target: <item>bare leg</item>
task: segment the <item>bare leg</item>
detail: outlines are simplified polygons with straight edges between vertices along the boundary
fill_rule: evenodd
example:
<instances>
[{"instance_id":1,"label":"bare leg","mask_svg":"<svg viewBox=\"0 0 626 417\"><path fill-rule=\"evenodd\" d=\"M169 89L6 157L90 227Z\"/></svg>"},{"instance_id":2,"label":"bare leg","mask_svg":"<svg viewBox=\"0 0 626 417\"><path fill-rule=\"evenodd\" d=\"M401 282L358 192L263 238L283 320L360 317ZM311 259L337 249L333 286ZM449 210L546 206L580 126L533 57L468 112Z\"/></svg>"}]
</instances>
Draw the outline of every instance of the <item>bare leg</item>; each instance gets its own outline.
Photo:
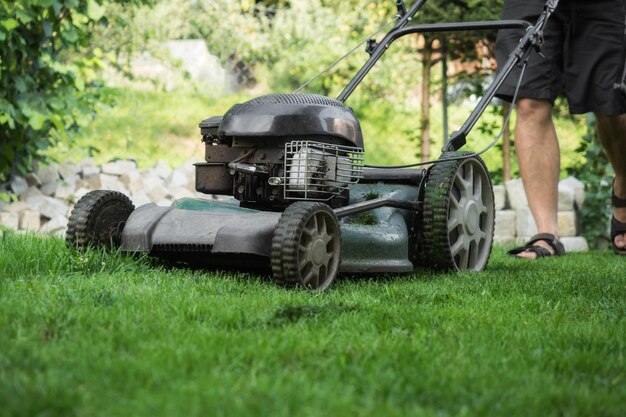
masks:
<instances>
[{"instance_id":1,"label":"bare leg","mask_svg":"<svg viewBox=\"0 0 626 417\"><path fill-rule=\"evenodd\" d=\"M515 145L520 167L520 171L530 209L534 218L539 233L553 233L558 239L557 221L558 199L558 181L560 169L560 152L556 133L551 116L552 105L549 101L524 98L518 101L517 106L516 141ZM540 241L535 244L544 247L552 253L555 252L546 242ZM517 255L528 258L535 258L536 254L527 251Z\"/></svg>"},{"instance_id":2,"label":"bare leg","mask_svg":"<svg viewBox=\"0 0 626 417\"><path fill-rule=\"evenodd\" d=\"M618 198L626 198L626 114L613 116L609 116L596 113L598 129L598 137L600 142L605 149L609 160L615 172L614 192ZM626 222L626 208L614 208L614 217L621 222ZM626 233L615 237L615 245L619 248L626 248Z\"/></svg>"}]
</instances>

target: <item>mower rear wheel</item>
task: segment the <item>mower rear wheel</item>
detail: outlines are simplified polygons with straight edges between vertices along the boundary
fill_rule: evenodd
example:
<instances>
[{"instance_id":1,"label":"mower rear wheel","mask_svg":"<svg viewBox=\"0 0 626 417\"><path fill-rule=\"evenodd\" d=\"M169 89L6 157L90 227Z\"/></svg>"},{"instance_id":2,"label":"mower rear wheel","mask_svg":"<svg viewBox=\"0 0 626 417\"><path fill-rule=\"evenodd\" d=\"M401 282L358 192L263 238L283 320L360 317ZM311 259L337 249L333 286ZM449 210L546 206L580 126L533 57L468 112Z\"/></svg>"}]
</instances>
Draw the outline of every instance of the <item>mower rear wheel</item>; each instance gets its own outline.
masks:
<instances>
[{"instance_id":1,"label":"mower rear wheel","mask_svg":"<svg viewBox=\"0 0 626 417\"><path fill-rule=\"evenodd\" d=\"M120 245L122 230L128 218L134 209L134 206L128 197L120 192L104 190L97 190L88 193L77 202L70 216L66 236L66 241L68 245L80 250L90 247L98 247L113 248Z\"/></svg>"},{"instance_id":2,"label":"mower rear wheel","mask_svg":"<svg viewBox=\"0 0 626 417\"><path fill-rule=\"evenodd\" d=\"M296 202L288 207L281 216L273 236L271 258L272 271L275 279L280 283L287 286L302 286L315 291L321 291L329 287L336 277L339 267L341 252L341 234L337 218L332 209L326 204L314 202Z\"/></svg>"},{"instance_id":3,"label":"mower rear wheel","mask_svg":"<svg viewBox=\"0 0 626 417\"><path fill-rule=\"evenodd\" d=\"M468 158L439 163L430 168L425 186L423 220L424 261L435 270L478 271L483 270L487 264L492 250L495 216L493 189L487 168L480 157L474 156ZM442 155L441 159L454 158L468 154L459 152L450 152Z\"/></svg>"}]
</instances>

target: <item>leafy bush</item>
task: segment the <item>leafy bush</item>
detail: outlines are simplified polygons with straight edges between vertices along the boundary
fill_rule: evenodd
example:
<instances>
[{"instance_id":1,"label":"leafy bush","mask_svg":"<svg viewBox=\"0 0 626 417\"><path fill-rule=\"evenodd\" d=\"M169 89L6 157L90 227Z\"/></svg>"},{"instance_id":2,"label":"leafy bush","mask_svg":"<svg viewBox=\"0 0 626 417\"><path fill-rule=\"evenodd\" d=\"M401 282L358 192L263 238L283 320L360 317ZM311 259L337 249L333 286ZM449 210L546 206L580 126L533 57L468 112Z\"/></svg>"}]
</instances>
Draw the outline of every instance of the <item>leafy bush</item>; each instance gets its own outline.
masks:
<instances>
[{"instance_id":1,"label":"leafy bush","mask_svg":"<svg viewBox=\"0 0 626 417\"><path fill-rule=\"evenodd\" d=\"M576 177L585 184L585 201L581 211L582 216L583 234L592 246L601 246L603 241L607 242L609 238L607 227L611 214L611 209L609 205L611 197L613 171L603 148L597 141L597 130L595 117L590 113L587 118L587 130L577 151L584 156L580 163L571 167L568 172Z\"/></svg>"},{"instance_id":2,"label":"leafy bush","mask_svg":"<svg viewBox=\"0 0 626 417\"><path fill-rule=\"evenodd\" d=\"M42 158L41 151L60 139L70 140L69 133L88 123L98 100L102 99L95 84L98 69L102 67L104 52L96 48L83 55L74 53L88 46L92 27L98 22L104 23L103 0L25 0L17 2L1 0L0 8L0 180L5 179L13 172L23 172L28 170L34 160Z\"/></svg>"}]
</instances>

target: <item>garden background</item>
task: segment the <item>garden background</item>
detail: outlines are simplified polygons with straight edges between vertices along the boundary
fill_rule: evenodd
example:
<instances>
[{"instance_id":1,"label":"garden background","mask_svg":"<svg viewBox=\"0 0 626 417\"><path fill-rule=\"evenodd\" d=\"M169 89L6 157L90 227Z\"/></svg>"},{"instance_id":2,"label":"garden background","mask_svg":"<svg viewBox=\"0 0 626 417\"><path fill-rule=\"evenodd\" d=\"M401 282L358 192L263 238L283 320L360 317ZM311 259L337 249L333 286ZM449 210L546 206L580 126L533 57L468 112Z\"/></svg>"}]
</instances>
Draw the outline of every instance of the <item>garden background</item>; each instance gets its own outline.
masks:
<instances>
[{"instance_id":1,"label":"garden background","mask_svg":"<svg viewBox=\"0 0 626 417\"><path fill-rule=\"evenodd\" d=\"M606 252L579 254L541 264L521 264L506 258L501 248L496 249L488 271L482 274L436 275L422 270L411 276L347 278L331 294L319 296L282 290L261 276L169 268L146 259L136 260L95 251L80 255L66 248L61 239L18 234L2 229L0 240L0 415L156 415L160 414L389 415L622 415L626 401L624 357L626 263ZM172 169L202 158L198 121L222 113L233 104L268 92L291 92L395 17L395 1L347 0L141 0L104 2L99 0L0 0L0 206L16 202L11 181L50 164L91 159L96 164L132 158L140 168L149 168L164 160ZM412 36L397 42L348 101L363 124L368 164L402 164L437 157L447 133L462 124L493 73L494 32L433 37ZM611 173L596 141L593 118L568 116L566 102L558 99L554 112L562 150L562 178L573 174L587 186L582 215L585 233L594 244L607 231ZM429 0L417 22L497 20L502 0ZM352 55L306 87L306 92L336 96L367 56L364 44ZM517 175L513 134L483 156L496 184ZM195 74L173 51L170 41L202 40L217 72ZM478 151L490 143L502 127L506 107L496 100L473 131L467 148Z\"/></svg>"}]
</instances>

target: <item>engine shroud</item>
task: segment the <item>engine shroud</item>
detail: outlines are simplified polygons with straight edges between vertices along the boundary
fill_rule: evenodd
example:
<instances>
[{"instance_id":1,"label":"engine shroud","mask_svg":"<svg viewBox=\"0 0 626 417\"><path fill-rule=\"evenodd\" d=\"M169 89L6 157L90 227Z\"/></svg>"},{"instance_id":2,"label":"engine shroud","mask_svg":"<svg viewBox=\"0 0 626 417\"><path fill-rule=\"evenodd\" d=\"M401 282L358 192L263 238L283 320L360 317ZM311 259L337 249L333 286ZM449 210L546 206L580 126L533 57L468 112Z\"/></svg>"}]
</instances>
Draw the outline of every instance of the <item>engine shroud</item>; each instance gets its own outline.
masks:
<instances>
[{"instance_id":1,"label":"engine shroud","mask_svg":"<svg viewBox=\"0 0 626 417\"><path fill-rule=\"evenodd\" d=\"M326 138L325 142L355 146L363 149L363 138L360 125L352 110L340 101L324 96L312 94L271 94L252 99L244 103L234 105L223 117L218 130L218 135L228 137L302 137L311 138L322 136Z\"/></svg>"},{"instance_id":2,"label":"engine shroud","mask_svg":"<svg viewBox=\"0 0 626 417\"><path fill-rule=\"evenodd\" d=\"M289 192L288 183L290 175L289 161L293 158L292 143L319 143L326 151L324 165L344 170L351 151L363 154L363 139L360 125L352 110L340 101L325 96L310 94L273 94L255 98L244 103L235 105L222 117L214 117L203 120L199 125L205 146L205 163L196 164L196 191L211 194L232 195L245 206L281 209L294 200L323 200L333 208L347 204L349 199L348 180L337 187L337 178L343 178L344 173L320 173L319 160L312 160L310 171L317 188L326 177L331 192L326 193L324 198L319 198L320 193L306 193L300 198ZM334 158L339 162L325 164ZM295 183L291 174L291 184Z\"/></svg>"}]
</instances>

